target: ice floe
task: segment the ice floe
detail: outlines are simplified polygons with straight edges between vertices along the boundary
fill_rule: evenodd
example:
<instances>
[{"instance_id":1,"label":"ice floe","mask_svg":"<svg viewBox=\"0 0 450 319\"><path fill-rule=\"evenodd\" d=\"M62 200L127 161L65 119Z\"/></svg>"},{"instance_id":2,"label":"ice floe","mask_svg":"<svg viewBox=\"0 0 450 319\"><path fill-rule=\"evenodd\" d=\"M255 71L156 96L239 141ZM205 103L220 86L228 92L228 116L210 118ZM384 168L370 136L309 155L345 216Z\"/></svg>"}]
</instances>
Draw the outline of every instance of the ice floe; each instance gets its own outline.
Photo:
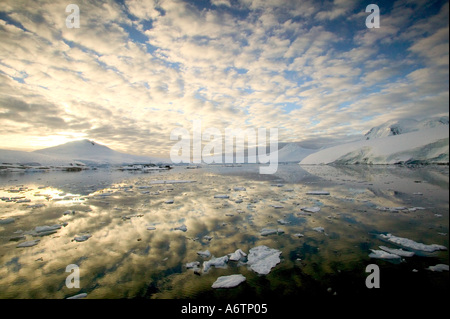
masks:
<instances>
[{"instance_id":1,"label":"ice floe","mask_svg":"<svg viewBox=\"0 0 450 319\"><path fill-rule=\"evenodd\" d=\"M87 297L87 294L85 293L81 293L67 298L65 299L81 299Z\"/></svg>"},{"instance_id":2,"label":"ice floe","mask_svg":"<svg viewBox=\"0 0 450 319\"><path fill-rule=\"evenodd\" d=\"M432 252L442 250L447 250L447 247L440 245L436 244L426 245L428 244L419 243L407 238L398 237L389 233L385 235L380 233L379 237L382 239L398 245L402 247L425 252Z\"/></svg>"},{"instance_id":3,"label":"ice floe","mask_svg":"<svg viewBox=\"0 0 450 319\"><path fill-rule=\"evenodd\" d=\"M325 232L324 227L318 226L320 227L314 227L313 230L320 233L324 233Z\"/></svg>"},{"instance_id":4,"label":"ice floe","mask_svg":"<svg viewBox=\"0 0 450 319\"><path fill-rule=\"evenodd\" d=\"M320 211L321 209L320 207L316 206L312 207L304 207L300 208L302 211L311 213L315 213Z\"/></svg>"},{"instance_id":5,"label":"ice floe","mask_svg":"<svg viewBox=\"0 0 450 319\"><path fill-rule=\"evenodd\" d=\"M15 219L13 218L7 218L3 219L0 219L0 225L4 225L9 224L15 222Z\"/></svg>"},{"instance_id":6,"label":"ice floe","mask_svg":"<svg viewBox=\"0 0 450 319\"><path fill-rule=\"evenodd\" d=\"M430 267L426 268L427 270L440 272L445 271L449 271L449 265L443 264L438 264L434 266L428 266Z\"/></svg>"},{"instance_id":7,"label":"ice floe","mask_svg":"<svg viewBox=\"0 0 450 319\"><path fill-rule=\"evenodd\" d=\"M223 194L217 194L219 195L214 195L214 198L228 199L229 197L229 195Z\"/></svg>"},{"instance_id":8,"label":"ice floe","mask_svg":"<svg viewBox=\"0 0 450 319\"><path fill-rule=\"evenodd\" d=\"M246 277L241 274L233 274L235 275L224 276L218 277L216 281L213 283L212 288L232 288L237 286L243 282L246 281Z\"/></svg>"},{"instance_id":9,"label":"ice floe","mask_svg":"<svg viewBox=\"0 0 450 319\"><path fill-rule=\"evenodd\" d=\"M248 255L243 251L241 249L237 249L234 253L230 254L229 255L229 260L232 261L238 261L242 259Z\"/></svg>"},{"instance_id":10,"label":"ice floe","mask_svg":"<svg viewBox=\"0 0 450 319\"><path fill-rule=\"evenodd\" d=\"M282 225L285 225L290 224L290 221L288 221L284 219L280 219L276 221L278 222L278 223Z\"/></svg>"},{"instance_id":11,"label":"ice floe","mask_svg":"<svg viewBox=\"0 0 450 319\"><path fill-rule=\"evenodd\" d=\"M200 262L196 261L192 262L186 263L186 265L185 265L187 269L199 269L200 265Z\"/></svg>"},{"instance_id":12,"label":"ice floe","mask_svg":"<svg viewBox=\"0 0 450 319\"><path fill-rule=\"evenodd\" d=\"M327 191L309 191L305 194L310 195L329 195L331 194Z\"/></svg>"},{"instance_id":13,"label":"ice floe","mask_svg":"<svg viewBox=\"0 0 450 319\"><path fill-rule=\"evenodd\" d=\"M389 253L397 255L403 257L411 257L415 255L415 253L414 252L406 251L402 249L397 249L389 248L385 246L379 246L379 248Z\"/></svg>"},{"instance_id":14,"label":"ice floe","mask_svg":"<svg viewBox=\"0 0 450 319\"><path fill-rule=\"evenodd\" d=\"M211 254L209 250L204 250L206 251L198 251L197 254L202 257L204 258L208 258L212 255Z\"/></svg>"},{"instance_id":15,"label":"ice floe","mask_svg":"<svg viewBox=\"0 0 450 319\"><path fill-rule=\"evenodd\" d=\"M185 232L187 231L187 226L183 224L184 225L179 226L173 229L175 230L179 230Z\"/></svg>"},{"instance_id":16,"label":"ice floe","mask_svg":"<svg viewBox=\"0 0 450 319\"><path fill-rule=\"evenodd\" d=\"M279 234L284 233L284 230L280 229L271 229L265 228L261 230L260 235L262 236L266 236L274 234Z\"/></svg>"},{"instance_id":17,"label":"ice floe","mask_svg":"<svg viewBox=\"0 0 450 319\"><path fill-rule=\"evenodd\" d=\"M219 257L217 258L213 257L213 258L203 263L203 272L206 272L213 266L217 268L225 268L229 259L229 257L227 256L222 256L224 257Z\"/></svg>"},{"instance_id":18,"label":"ice floe","mask_svg":"<svg viewBox=\"0 0 450 319\"><path fill-rule=\"evenodd\" d=\"M261 245L250 249L248 256L248 260L247 265L249 265L252 270L259 274L263 275L267 275L271 270L274 267L280 262L279 256L281 255L281 251L267 247L268 246Z\"/></svg>"},{"instance_id":19,"label":"ice floe","mask_svg":"<svg viewBox=\"0 0 450 319\"><path fill-rule=\"evenodd\" d=\"M371 258L379 259L394 260L398 260L402 258L398 255L384 251L385 250L379 250L371 249L372 253L369 254L370 259Z\"/></svg>"},{"instance_id":20,"label":"ice floe","mask_svg":"<svg viewBox=\"0 0 450 319\"><path fill-rule=\"evenodd\" d=\"M89 234L84 234L86 235L82 235L76 236L75 235L74 240L78 242L83 242L87 240L91 237L93 236Z\"/></svg>"},{"instance_id":21,"label":"ice floe","mask_svg":"<svg viewBox=\"0 0 450 319\"><path fill-rule=\"evenodd\" d=\"M33 240L24 242L23 242L17 245L17 248L31 247L36 245L38 244L40 240L38 239Z\"/></svg>"}]
</instances>

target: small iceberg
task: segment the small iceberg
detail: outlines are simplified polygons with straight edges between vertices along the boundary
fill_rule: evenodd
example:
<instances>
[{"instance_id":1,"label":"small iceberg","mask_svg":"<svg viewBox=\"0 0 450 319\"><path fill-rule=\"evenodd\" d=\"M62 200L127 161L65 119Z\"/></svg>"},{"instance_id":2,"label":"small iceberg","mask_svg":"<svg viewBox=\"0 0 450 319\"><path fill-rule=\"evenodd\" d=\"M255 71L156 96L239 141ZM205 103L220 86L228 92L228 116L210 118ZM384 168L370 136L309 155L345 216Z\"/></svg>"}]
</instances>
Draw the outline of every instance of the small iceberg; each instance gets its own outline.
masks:
<instances>
[{"instance_id":1,"label":"small iceberg","mask_svg":"<svg viewBox=\"0 0 450 319\"><path fill-rule=\"evenodd\" d=\"M436 251L443 250L447 250L447 247L440 245L436 244L426 245L428 244L419 243L407 238L398 237L391 234L380 234L379 237L384 240L386 240L390 242L409 249L421 251L430 253Z\"/></svg>"},{"instance_id":2,"label":"small iceberg","mask_svg":"<svg viewBox=\"0 0 450 319\"><path fill-rule=\"evenodd\" d=\"M262 245L252 248L249 252L247 265L249 265L252 270L259 274L263 275L267 275L271 270L274 267L280 262L279 256L281 255L281 251L267 247L267 246Z\"/></svg>"},{"instance_id":3,"label":"small iceberg","mask_svg":"<svg viewBox=\"0 0 450 319\"><path fill-rule=\"evenodd\" d=\"M173 204L174 202L174 200L172 199L168 200L167 200L163 203L168 204Z\"/></svg>"},{"instance_id":4,"label":"small iceberg","mask_svg":"<svg viewBox=\"0 0 450 319\"><path fill-rule=\"evenodd\" d=\"M265 228L261 230L260 235L262 236L266 236L274 234L280 234L284 233L284 230L280 229L269 229Z\"/></svg>"},{"instance_id":5,"label":"small iceberg","mask_svg":"<svg viewBox=\"0 0 450 319\"><path fill-rule=\"evenodd\" d=\"M179 230L185 232L187 231L187 226L183 224L184 225L182 225L178 227L174 228L174 230Z\"/></svg>"},{"instance_id":6,"label":"small iceberg","mask_svg":"<svg viewBox=\"0 0 450 319\"><path fill-rule=\"evenodd\" d=\"M4 225L9 224L15 222L15 219L13 218L7 218L3 219L0 219L0 225Z\"/></svg>"},{"instance_id":7,"label":"small iceberg","mask_svg":"<svg viewBox=\"0 0 450 319\"><path fill-rule=\"evenodd\" d=\"M17 248L31 247L36 245L38 244L40 240L38 239L35 240L23 242L17 245Z\"/></svg>"},{"instance_id":8,"label":"small iceberg","mask_svg":"<svg viewBox=\"0 0 450 319\"><path fill-rule=\"evenodd\" d=\"M325 231L323 227L317 227L313 228L313 230L320 233L324 233L324 231Z\"/></svg>"},{"instance_id":9,"label":"small iceberg","mask_svg":"<svg viewBox=\"0 0 450 319\"><path fill-rule=\"evenodd\" d=\"M402 249L397 249L389 248L385 246L379 246L379 248L389 253L397 255L403 257L411 257L415 255L415 253L414 252L406 251Z\"/></svg>"},{"instance_id":10,"label":"small iceberg","mask_svg":"<svg viewBox=\"0 0 450 319\"><path fill-rule=\"evenodd\" d=\"M81 293L67 298L65 299L81 299L87 297L87 294L85 293Z\"/></svg>"},{"instance_id":11,"label":"small iceberg","mask_svg":"<svg viewBox=\"0 0 450 319\"><path fill-rule=\"evenodd\" d=\"M240 249L237 249L234 253L230 254L229 255L229 260L232 261L238 261L246 257L248 255Z\"/></svg>"},{"instance_id":12,"label":"small iceberg","mask_svg":"<svg viewBox=\"0 0 450 319\"><path fill-rule=\"evenodd\" d=\"M369 257L372 258L378 259L393 260L399 260L402 258L398 255L387 252L383 250L377 250L371 249L372 253L369 254Z\"/></svg>"},{"instance_id":13,"label":"small iceberg","mask_svg":"<svg viewBox=\"0 0 450 319\"><path fill-rule=\"evenodd\" d=\"M229 197L229 195L221 194L217 195L214 195L214 198L228 199Z\"/></svg>"},{"instance_id":14,"label":"small iceberg","mask_svg":"<svg viewBox=\"0 0 450 319\"><path fill-rule=\"evenodd\" d=\"M309 191L305 194L310 195L329 195L331 194L327 191Z\"/></svg>"},{"instance_id":15,"label":"small iceberg","mask_svg":"<svg viewBox=\"0 0 450 319\"><path fill-rule=\"evenodd\" d=\"M321 209L320 207L316 206L312 207L302 207L301 210L305 212L311 213L315 213L320 211Z\"/></svg>"},{"instance_id":16,"label":"small iceberg","mask_svg":"<svg viewBox=\"0 0 450 319\"><path fill-rule=\"evenodd\" d=\"M198 251L197 254L202 257L204 258L208 258L212 255L211 254L209 250L204 250L206 251Z\"/></svg>"},{"instance_id":17,"label":"small iceberg","mask_svg":"<svg viewBox=\"0 0 450 319\"><path fill-rule=\"evenodd\" d=\"M211 260L203 262L203 272L206 272L213 266L217 268L226 268L228 260L229 260L228 256L222 256L224 257L214 258L214 256Z\"/></svg>"},{"instance_id":18,"label":"small iceberg","mask_svg":"<svg viewBox=\"0 0 450 319\"><path fill-rule=\"evenodd\" d=\"M244 187L234 187L234 191L246 191L246 188Z\"/></svg>"},{"instance_id":19,"label":"small iceberg","mask_svg":"<svg viewBox=\"0 0 450 319\"><path fill-rule=\"evenodd\" d=\"M237 286L243 282L246 281L246 277L241 274L233 274L235 275L224 276L218 277L216 281L213 283L212 288L232 288Z\"/></svg>"},{"instance_id":20,"label":"small iceberg","mask_svg":"<svg viewBox=\"0 0 450 319\"><path fill-rule=\"evenodd\" d=\"M87 234L85 235L75 236L74 239L76 242L83 242L87 240L91 237L93 236L89 234Z\"/></svg>"},{"instance_id":21,"label":"small iceberg","mask_svg":"<svg viewBox=\"0 0 450 319\"><path fill-rule=\"evenodd\" d=\"M189 269L199 269L200 265L200 262L196 261L192 262L186 263L186 268Z\"/></svg>"},{"instance_id":22,"label":"small iceberg","mask_svg":"<svg viewBox=\"0 0 450 319\"><path fill-rule=\"evenodd\" d=\"M428 266L430 267L426 268L427 270L440 272L445 271L449 271L449 265L442 264L438 264L434 266Z\"/></svg>"},{"instance_id":23,"label":"small iceberg","mask_svg":"<svg viewBox=\"0 0 450 319\"><path fill-rule=\"evenodd\" d=\"M286 225L291 223L290 222L284 219L281 219L277 220L278 223L282 225Z\"/></svg>"}]
</instances>

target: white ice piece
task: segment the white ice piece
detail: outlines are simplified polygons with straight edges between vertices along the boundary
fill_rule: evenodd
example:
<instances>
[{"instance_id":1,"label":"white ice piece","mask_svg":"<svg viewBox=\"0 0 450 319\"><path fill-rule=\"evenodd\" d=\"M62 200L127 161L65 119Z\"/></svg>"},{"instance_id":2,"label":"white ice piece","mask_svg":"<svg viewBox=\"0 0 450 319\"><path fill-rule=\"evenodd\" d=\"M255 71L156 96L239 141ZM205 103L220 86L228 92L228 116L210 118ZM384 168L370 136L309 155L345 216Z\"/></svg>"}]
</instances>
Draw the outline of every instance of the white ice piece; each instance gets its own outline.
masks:
<instances>
[{"instance_id":1,"label":"white ice piece","mask_svg":"<svg viewBox=\"0 0 450 319\"><path fill-rule=\"evenodd\" d=\"M280 262L280 257L281 251L267 247L267 246L262 245L252 248L249 252L247 265L248 264L252 270L259 274L263 275L267 275L271 270L274 267Z\"/></svg>"},{"instance_id":2,"label":"white ice piece","mask_svg":"<svg viewBox=\"0 0 450 319\"><path fill-rule=\"evenodd\" d=\"M219 195L214 195L214 198L228 199L229 197L229 195L223 194L217 194Z\"/></svg>"},{"instance_id":3,"label":"white ice piece","mask_svg":"<svg viewBox=\"0 0 450 319\"><path fill-rule=\"evenodd\" d=\"M449 271L449 265L442 264L438 264L434 266L428 266L430 267L426 268L428 270L440 272L445 271Z\"/></svg>"},{"instance_id":4,"label":"white ice piece","mask_svg":"<svg viewBox=\"0 0 450 319\"><path fill-rule=\"evenodd\" d=\"M327 191L309 191L305 194L310 195L329 195L331 194Z\"/></svg>"},{"instance_id":5,"label":"white ice piece","mask_svg":"<svg viewBox=\"0 0 450 319\"><path fill-rule=\"evenodd\" d=\"M406 251L402 249L397 249L389 248L385 246L379 246L379 248L389 253L397 255L403 257L411 257L415 255L415 253L414 252Z\"/></svg>"},{"instance_id":6,"label":"white ice piece","mask_svg":"<svg viewBox=\"0 0 450 319\"><path fill-rule=\"evenodd\" d=\"M238 261L244 257L245 257L248 255L240 249L237 249L234 253L230 254L229 255L229 260L234 261Z\"/></svg>"},{"instance_id":7,"label":"white ice piece","mask_svg":"<svg viewBox=\"0 0 450 319\"><path fill-rule=\"evenodd\" d=\"M246 281L246 277L241 274L233 274L235 275L224 276L218 277L216 281L213 283L212 288L232 288L237 286L243 282Z\"/></svg>"},{"instance_id":8,"label":"white ice piece","mask_svg":"<svg viewBox=\"0 0 450 319\"><path fill-rule=\"evenodd\" d=\"M383 250L377 250L371 249L372 253L369 254L370 259L371 258L380 259L399 259L402 258L398 255L387 252Z\"/></svg>"},{"instance_id":9,"label":"white ice piece","mask_svg":"<svg viewBox=\"0 0 450 319\"><path fill-rule=\"evenodd\" d=\"M202 257L207 258L208 258L212 255L211 254L209 250L204 250L206 251L199 251L196 253Z\"/></svg>"},{"instance_id":10,"label":"white ice piece","mask_svg":"<svg viewBox=\"0 0 450 319\"><path fill-rule=\"evenodd\" d=\"M312 207L302 207L301 210L305 212L314 213L318 212L322 209L320 207L316 206Z\"/></svg>"},{"instance_id":11,"label":"white ice piece","mask_svg":"<svg viewBox=\"0 0 450 319\"><path fill-rule=\"evenodd\" d=\"M270 235L278 233L277 232L277 230L275 229L270 229L264 228L263 230L262 228L260 235L262 236L266 236Z\"/></svg>"},{"instance_id":12,"label":"white ice piece","mask_svg":"<svg viewBox=\"0 0 450 319\"><path fill-rule=\"evenodd\" d=\"M398 237L393 235L389 233L390 234L383 235L385 234L379 234L380 238L409 249L418 250L426 252L432 252L440 250L447 250L447 247L440 245L436 244L426 245L428 244L419 243L407 238Z\"/></svg>"},{"instance_id":13,"label":"white ice piece","mask_svg":"<svg viewBox=\"0 0 450 319\"><path fill-rule=\"evenodd\" d=\"M213 266L217 268L225 268L229 259L228 256L224 256L216 258L214 257L210 260L204 262L203 265L203 272L206 272Z\"/></svg>"},{"instance_id":14,"label":"white ice piece","mask_svg":"<svg viewBox=\"0 0 450 319\"><path fill-rule=\"evenodd\" d=\"M182 225L178 227L174 228L174 230L180 230L184 232L188 231L187 230L187 226L183 224L184 225Z\"/></svg>"},{"instance_id":15,"label":"white ice piece","mask_svg":"<svg viewBox=\"0 0 450 319\"><path fill-rule=\"evenodd\" d=\"M87 234L85 235L76 236L75 235L74 240L78 242L82 242L87 240L91 237L93 236L89 234Z\"/></svg>"},{"instance_id":16,"label":"white ice piece","mask_svg":"<svg viewBox=\"0 0 450 319\"><path fill-rule=\"evenodd\" d=\"M35 240L23 242L17 245L17 248L31 247L37 245L37 243L41 240L37 239Z\"/></svg>"}]
</instances>

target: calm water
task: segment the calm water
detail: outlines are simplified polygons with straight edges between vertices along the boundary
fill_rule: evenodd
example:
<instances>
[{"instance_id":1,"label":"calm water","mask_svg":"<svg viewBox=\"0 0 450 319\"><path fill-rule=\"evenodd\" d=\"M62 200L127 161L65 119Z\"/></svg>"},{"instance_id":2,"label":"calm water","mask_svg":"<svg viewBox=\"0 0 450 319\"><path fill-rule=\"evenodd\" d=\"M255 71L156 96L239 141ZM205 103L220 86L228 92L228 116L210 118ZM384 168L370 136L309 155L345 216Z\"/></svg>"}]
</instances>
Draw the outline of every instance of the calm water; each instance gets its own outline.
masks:
<instances>
[{"instance_id":1,"label":"calm water","mask_svg":"<svg viewBox=\"0 0 450 319\"><path fill-rule=\"evenodd\" d=\"M370 258L371 250L381 245L398 248L393 244L381 240L378 235L388 233L423 243L449 246L449 172L448 167L403 168L399 167L349 167L339 168L324 166L301 167L295 164L280 165L276 175L259 175L257 166L228 167L212 166L195 169L177 167L172 170L152 173L132 173L109 170L85 171L81 172L17 173L0 173L0 260L0 298L64 298L86 292L88 298L275 298L310 296L344 296L448 293L448 271L434 272L425 268L439 264L448 264L448 251L441 251L425 256L406 257L399 263ZM221 257L240 249L248 253L251 247L264 245L281 251L281 261L267 276L258 275L243 263L229 262L225 268L212 268L206 273L195 274L192 269L186 269L186 263L211 259L199 256L196 252L209 250L212 256ZM218 277L232 274L243 274L247 280L236 288L212 290L211 285ZM380 269L380 289L368 289L365 284L367 264L377 264ZM66 288L66 267L71 263L80 268L80 288ZM65 225L46 236L36 236L36 226ZM262 237L260 233L263 228L283 230L277 234ZM19 243L40 239L34 247L16 248ZM301 207L319 207L320 211L303 215ZM330 195L307 195L307 191L326 190ZM92 235L87 241L79 242L73 239L81 235ZM177 230L183 224L188 231ZM315 227L323 227L323 232L315 231ZM230 198L213 198L220 194ZM75 212L64 215L67 210Z\"/></svg>"}]
</instances>

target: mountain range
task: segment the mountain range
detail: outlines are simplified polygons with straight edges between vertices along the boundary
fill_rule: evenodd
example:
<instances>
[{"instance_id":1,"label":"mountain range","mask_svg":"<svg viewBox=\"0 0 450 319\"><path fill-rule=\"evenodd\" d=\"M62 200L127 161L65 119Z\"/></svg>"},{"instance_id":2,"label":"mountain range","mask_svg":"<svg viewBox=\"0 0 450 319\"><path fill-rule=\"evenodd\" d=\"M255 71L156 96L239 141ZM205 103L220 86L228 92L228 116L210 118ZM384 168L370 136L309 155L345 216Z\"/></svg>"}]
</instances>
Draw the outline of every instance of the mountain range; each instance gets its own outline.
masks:
<instances>
[{"instance_id":1,"label":"mountain range","mask_svg":"<svg viewBox=\"0 0 450 319\"><path fill-rule=\"evenodd\" d=\"M372 128L358 141L320 149L310 149L302 147L302 143L290 143L280 144L278 151L278 162L292 162L309 165L332 164L388 164L411 163L426 163L449 164L449 120L447 116L419 121L411 119L405 119L390 121ZM119 165L151 163L155 164L170 163L170 159L159 158L127 154L116 151L88 139L84 139L30 152L7 150L0 149L0 164L36 166L90 166Z\"/></svg>"}]
</instances>

